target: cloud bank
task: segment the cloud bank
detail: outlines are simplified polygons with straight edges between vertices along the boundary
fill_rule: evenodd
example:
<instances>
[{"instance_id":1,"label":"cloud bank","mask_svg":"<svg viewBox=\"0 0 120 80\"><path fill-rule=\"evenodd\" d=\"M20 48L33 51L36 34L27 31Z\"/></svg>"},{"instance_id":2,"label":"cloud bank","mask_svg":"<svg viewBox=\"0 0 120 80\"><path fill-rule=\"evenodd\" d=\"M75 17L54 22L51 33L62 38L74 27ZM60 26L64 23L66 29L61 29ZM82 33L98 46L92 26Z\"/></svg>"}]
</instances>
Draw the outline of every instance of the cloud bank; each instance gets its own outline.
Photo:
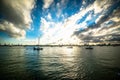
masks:
<instances>
[{"instance_id":1,"label":"cloud bank","mask_svg":"<svg viewBox=\"0 0 120 80\"><path fill-rule=\"evenodd\" d=\"M55 7L52 7L52 10L55 10L56 7L58 11L59 10L61 10L59 14L60 15L63 16L61 21L54 21L54 16L56 16L58 15L58 12L56 10L56 14L53 16L51 15L51 16L49 15L41 18L41 24L40 28L42 32L43 30L43 34L41 38L41 42L51 44L78 44L81 42L97 42L114 41L120 41L120 14L119 16L120 8L120 2L119 0L113 1L115 0L97 0L89 2L89 0L83 0L78 12L76 12L70 16L67 15L69 14L63 14L63 12L62 12L67 5L67 4L63 6L64 3L60 2L56 4L60 4L58 5L50 5ZM73 4L71 4L71 8L76 6L75 3ZM59 20L58 16L56 20ZM49 12L49 14L52 14L52 13ZM51 18L50 20L48 19ZM63 1L65 0L61 0ZM55 2L53 3L55 4ZM62 6L60 6L61 4ZM60 7L57 7L58 6ZM69 17L66 17L67 16Z\"/></svg>"},{"instance_id":2,"label":"cloud bank","mask_svg":"<svg viewBox=\"0 0 120 80\"><path fill-rule=\"evenodd\" d=\"M0 13L1 11L0 15L2 18L0 20L0 31L2 31L6 33L10 36L17 38L24 38L26 34L26 29L30 29L30 25L32 21L31 16L31 12L34 7L35 3L34 0L0 0Z\"/></svg>"}]
</instances>

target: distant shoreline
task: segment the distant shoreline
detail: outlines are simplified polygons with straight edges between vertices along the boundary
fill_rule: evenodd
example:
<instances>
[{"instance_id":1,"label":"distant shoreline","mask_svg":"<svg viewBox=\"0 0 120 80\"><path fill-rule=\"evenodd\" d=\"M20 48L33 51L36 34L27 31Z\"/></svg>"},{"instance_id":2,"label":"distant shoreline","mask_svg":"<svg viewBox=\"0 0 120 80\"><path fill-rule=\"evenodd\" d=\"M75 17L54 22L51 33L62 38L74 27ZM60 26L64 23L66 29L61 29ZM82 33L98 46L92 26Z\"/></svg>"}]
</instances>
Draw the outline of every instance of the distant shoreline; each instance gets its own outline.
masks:
<instances>
[{"instance_id":1,"label":"distant shoreline","mask_svg":"<svg viewBox=\"0 0 120 80\"><path fill-rule=\"evenodd\" d=\"M76 46L80 47L85 46L120 46L120 44L100 44L96 45L0 45L1 46L10 46L8 47L17 46L25 46L23 47L28 46L39 46L46 47L44 46L53 47L58 47L71 46Z\"/></svg>"}]
</instances>

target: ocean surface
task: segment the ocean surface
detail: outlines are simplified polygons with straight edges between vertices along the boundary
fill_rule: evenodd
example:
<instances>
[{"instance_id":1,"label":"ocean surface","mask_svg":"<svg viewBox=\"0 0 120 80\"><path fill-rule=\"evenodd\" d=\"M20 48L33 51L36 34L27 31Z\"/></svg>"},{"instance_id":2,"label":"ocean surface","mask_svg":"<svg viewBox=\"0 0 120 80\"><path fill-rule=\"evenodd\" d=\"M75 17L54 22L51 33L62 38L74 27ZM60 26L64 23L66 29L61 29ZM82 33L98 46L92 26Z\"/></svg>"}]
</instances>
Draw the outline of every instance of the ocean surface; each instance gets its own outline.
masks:
<instances>
[{"instance_id":1,"label":"ocean surface","mask_svg":"<svg viewBox=\"0 0 120 80\"><path fill-rule=\"evenodd\" d=\"M25 47L19 46L8 47L6 46L2 47L1 45L0 50L0 80L120 80L120 46L112 47L114 46L104 46L102 47L98 46L94 46L94 49L90 50L89 49L85 49L85 47L75 47L71 48L67 47L43 47L43 50L37 51L32 49L34 48L29 46Z\"/></svg>"}]
</instances>

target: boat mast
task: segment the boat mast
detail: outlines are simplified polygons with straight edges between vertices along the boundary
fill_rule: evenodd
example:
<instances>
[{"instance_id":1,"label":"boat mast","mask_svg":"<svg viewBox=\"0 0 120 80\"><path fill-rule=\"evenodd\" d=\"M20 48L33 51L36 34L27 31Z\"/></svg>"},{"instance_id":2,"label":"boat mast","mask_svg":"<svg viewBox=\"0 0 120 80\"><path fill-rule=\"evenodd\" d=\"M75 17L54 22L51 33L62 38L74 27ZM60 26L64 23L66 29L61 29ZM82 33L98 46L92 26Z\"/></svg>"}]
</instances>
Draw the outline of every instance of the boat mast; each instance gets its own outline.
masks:
<instances>
[{"instance_id":1,"label":"boat mast","mask_svg":"<svg viewBox=\"0 0 120 80\"><path fill-rule=\"evenodd\" d=\"M40 44L39 43L40 37L38 37L38 47Z\"/></svg>"}]
</instances>

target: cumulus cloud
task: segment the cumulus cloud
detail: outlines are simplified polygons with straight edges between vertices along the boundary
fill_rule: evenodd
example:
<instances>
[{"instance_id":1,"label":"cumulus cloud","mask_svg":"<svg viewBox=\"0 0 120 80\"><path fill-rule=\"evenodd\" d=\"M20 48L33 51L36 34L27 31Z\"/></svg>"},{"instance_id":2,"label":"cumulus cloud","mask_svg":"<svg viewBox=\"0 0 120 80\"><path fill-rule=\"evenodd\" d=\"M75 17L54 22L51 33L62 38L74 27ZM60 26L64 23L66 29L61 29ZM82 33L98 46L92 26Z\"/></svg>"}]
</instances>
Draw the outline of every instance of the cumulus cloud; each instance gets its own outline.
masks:
<instances>
[{"instance_id":1,"label":"cumulus cloud","mask_svg":"<svg viewBox=\"0 0 120 80\"><path fill-rule=\"evenodd\" d=\"M26 29L30 29L30 25L32 21L31 16L31 12L34 7L35 3L34 0L29 0L31 1L27 0L0 0L0 10L1 14L3 17L0 21L0 30L5 32L9 35L13 37L19 38L20 37L25 37L26 31Z\"/></svg>"},{"instance_id":2,"label":"cumulus cloud","mask_svg":"<svg viewBox=\"0 0 120 80\"><path fill-rule=\"evenodd\" d=\"M111 28L107 27L105 25L98 28L90 29L88 29L88 30L81 33L76 36L78 37L84 41L89 41L87 42L91 41L96 42L109 41L113 41L111 39L115 38L116 37L119 35L120 37L120 34L119 30L120 26L119 25L117 26L112 25ZM119 37L118 37L118 38L119 38Z\"/></svg>"},{"instance_id":3,"label":"cumulus cloud","mask_svg":"<svg viewBox=\"0 0 120 80\"><path fill-rule=\"evenodd\" d=\"M26 33L24 29L20 29L17 27L15 27L15 25L6 21L3 21L0 25L0 31L4 31L4 32L8 33L9 36L17 38L21 38L19 37L25 38L25 35Z\"/></svg>"},{"instance_id":4,"label":"cumulus cloud","mask_svg":"<svg viewBox=\"0 0 120 80\"><path fill-rule=\"evenodd\" d=\"M82 10L75 14L67 18L64 18L64 21L58 22L48 21L49 19L49 13L48 16L47 15L46 20L45 18L41 18L41 30L43 33L43 37L42 35L41 41L49 43L70 43L75 42L73 43L78 43L78 41L77 37L73 36L72 38L72 36L77 29L79 30L80 28L84 29L88 27L87 26L86 22L85 22L78 24L77 25L78 20L82 19L84 17L84 13L85 15L88 11L92 10L91 6L89 9ZM91 15L90 17L86 19L86 21L90 19L91 19ZM59 5L56 6L58 7L56 8L61 9ZM61 4L63 1L65 0L62 0ZM51 19L52 21L52 17L50 17Z\"/></svg>"},{"instance_id":5,"label":"cumulus cloud","mask_svg":"<svg viewBox=\"0 0 120 80\"><path fill-rule=\"evenodd\" d=\"M80 24L76 24L77 20L82 18L83 16L83 14L79 13L76 14L66 19L62 22L58 22L58 23L50 21L48 21L44 18L41 18L41 30L43 33L43 37L42 35L41 41L44 41L41 43L58 43L56 44L62 43L62 44L64 43L69 44L67 43L71 43L75 42L73 43L78 43L78 39L74 37L70 37L73 35L74 31L75 31L80 28L86 28L86 25L88 24L84 23ZM83 12L84 14L84 11Z\"/></svg>"},{"instance_id":6,"label":"cumulus cloud","mask_svg":"<svg viewBox=\"0 0 120 80\"><path fill-rule=\"evenodd\" d=\"M71 44L71 43L75 44L84 41L82 42L89 41L95 42L106 41L111 41L117 39L115 40L120 40L118 36L120 36L120 31L119 22L120 24L119 8L118 3L120 3L119 1L107 0L106 1L102 0L97 0L90 3L92 4L90 4L85 7L86 2L87 1L83 0L83 3L79 11L71 16L67 18L64 18L64 21L58 22L51 21L47 21L48 19L42 18L41 21L41 28L43 32L43 36L41 37L41 41L48 43L67 43ZM58 9L62 9L60 7L60 3L57 4ZM48 18L50 18L52 21L52 17L48 16ZM61 0L63 1L65 0ZM116 5L118 6L115 6ZM58 15L59 17L59 14Z\"/></svg>"},{"instance_id":7,"label":"cumulus cloud","mask_svg":"<svg viewBox=\"0 0 120 80\"><path fill-rule=\"evenodd\" d=\"M113 2L113 0L108 0L107 2L103 0L103 1L96 0L95 2L85 9L95 10L94 11L94 15L90 20L92 21L94 19L95 24L93 26L89 27L89 25L87 25L87 29L81 30L83 31L79 30L74 32L75 35L73 36L76 36L83 41L91 41L95 42L99 41L97 42L104 41L115 41L113 40L119 41L120 39L120 37L118 37L120 33L119 26L120 24L119 23L120 19L118 15L119 11L119 7L118 4L120 3L119 1ZM93 17L95 16L97 15L97 17L95 18ZM87 18L89 17L88 15Z\"/></svg>"}]
</instances>

